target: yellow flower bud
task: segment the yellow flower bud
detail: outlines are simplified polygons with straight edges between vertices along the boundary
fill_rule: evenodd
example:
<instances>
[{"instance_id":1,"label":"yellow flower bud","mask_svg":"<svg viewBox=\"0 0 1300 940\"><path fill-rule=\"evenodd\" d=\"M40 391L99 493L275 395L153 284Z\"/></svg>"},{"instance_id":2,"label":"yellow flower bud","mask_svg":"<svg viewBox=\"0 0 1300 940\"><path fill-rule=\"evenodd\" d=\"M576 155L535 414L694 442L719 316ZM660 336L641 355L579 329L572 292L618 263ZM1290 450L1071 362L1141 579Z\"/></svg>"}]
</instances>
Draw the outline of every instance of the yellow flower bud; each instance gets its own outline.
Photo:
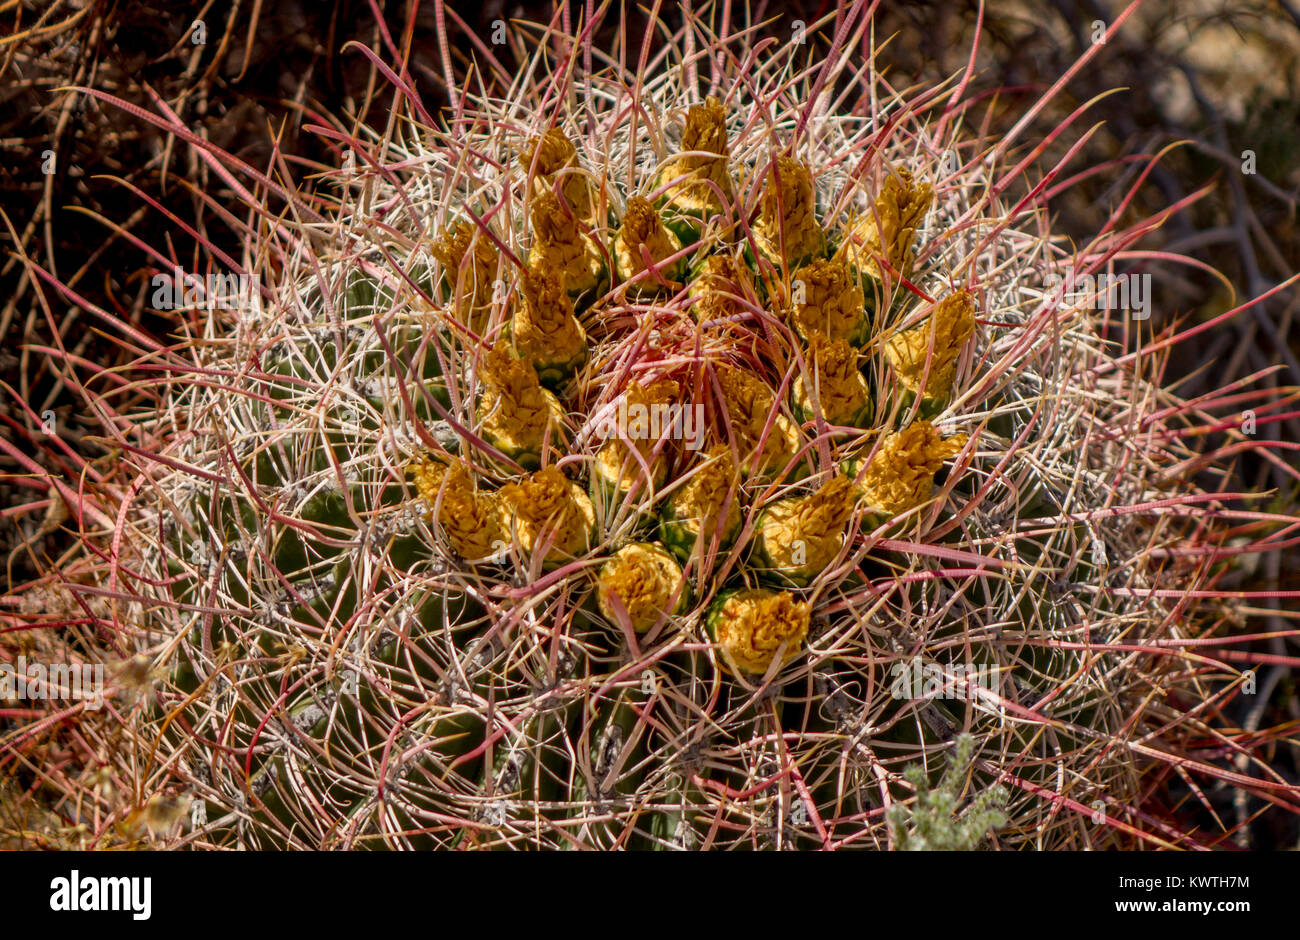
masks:
<instances>
[{"instance_id":1,"label":"yellow flower bud","mask_svg":"<svg viewBox=\"0 0 1300 940\"><path fill-rule=\"evenodd\" d=\"M499 253L491 240L470 223L462 221L439 236L431 247L431 252L443 267L445 279L452 293L453 317L476 332L483 332L492 308L495 281L498 275Z\"/></svg>"},{"instance_id":2,"label":"yellow flower bud","mask_svg":"<svg viewBox=\"0 0 1300 940\"><path fill-rule=\"evenodd\" d=\"M564 210L554 193L545 190L534 193L530 206L530 219L532 238L529 254L529 268L548 271L559 278L570 292L583 292L595 289L600 283L604 270L604 263L598 248L589 236L582 232L576 216Z\"/></svg>"},{"instance_id":3,"label":"yellow flower bud","mask_svg":"<svg viewBox=\"0 0 1300 940\"><path fill-rule=\"evenodd\" d=\"M602 566L597 581L597 600L601 612L613 623L620 623L614 600L621 606L635 632L644 633L653 627L661 617L680 611L688 600L689 590L684 581L682 569L671 555L659 547L644 543L634 543L624 547Z\"/></svg>"},{"instance_id":4,"label":"yellow flower bud","mask_svg":"<svg viewBox=\"0 0 1300 940\"><path fill-rule=\"evenodd\" d=\"M570 210L577 218L584 219L590 218L592 210L592 187L589 179L578 168L576 148L559 128L551 128L544 135L532 139L519 155L519 162L526 172L532 168L536 158L536 173L545 187L529 187L530 197L534 197L536 190L553 186L559 173L563 175L560 190Z\"/></svg>"},{"instance_id":5,"label":"yellow flower bud","mask_svg":"<svg viewBox=\"0 0 1300 940\"><path fill-rule=\"evenodd\" d=\"M642 485L641 492L645 492L645 473L642 462L649 465L654 487L660 486L665 479L667 468L667 456L661 451L659 455L651 456L659 439L634 433L638 429L622 428L622 432L630 438L630 444L621 437L611 437L596 454L596 472L605 483L615 491L620 499L640 480ZM648 418L655 407L672 404L678 400L680 392L677 382L670 379L660 379L648 385L633 382L628 385L625 395L628 414L642 413ZM635 447L640 456L640 461L632 454L631 447Z\"/></svg>"},{"instance_id":6,"label":"yellow flower bud","mask_svg":"<svg viewBox=\"0 0 1300 940\"><path fill-rule=\"evenodd\" d=\"M741 528L741 501L738 476L731 448L719 444L707 453L703 464L670 498L665 509L662 531L664 541L682 558L689 557L702 536L705 550L716 534L719 550L726 549Z\"/></svg>"},{"instance_id":7,"label":"yellow flower bud","mask_svg":"<svg viewBox=\"0 0 1300 940\"><path fill-rule=\"evenodd\" d=\"M916 185L909 171L900 170L887 177L875 203L875 211L864 216L847 233L839 253L844 261L867 276L883 281L885 276L880 262L882 258L906 277L910 275L914 257L913 244L916 233L933 201L933 190L929 184Z\"/></svg>"},{"instance_id":8,"label":"yellow flower bud","mask_svg":"<svg viewBox=\"0 0 1300 940\"><path fill-rule=\"evenodd\" d=\"M480 372L482 391L478 404L478 413L483 437L508 456L526 466L538 464L544 442L548 436L554 443L563 429L564 409L552 393L540 385L536 370L530 362L514 358L505 347L499 344L485 355Z\"/></svg>"},{"instance_id":9,"label":"yellow flower bud","mask_svg":"<svg viewBox=\"0 0 1300 940\"><path fill-rule=\"evenodd\" d=\"M835 340L842 339L854 345L862 345L870 336L870 319L865 310L863 290L842 262L831 260L819 260L798 268L791 276L792 293L788 319L796 332L807 341L817 332Z\"/></svg>"},{"instance_id":10,"label":"yellow flower bud","mask_svg":"<svg viewBox=\"0 0 1300 940\"><path fill-rule=\"evenodd\" d=\"M708 626L725 663L734 671L757 675L765 674L780 652L782 666L800 654L810 626L810 612L808 603L796 601L789 592L777 592L761 589L739 590L720 599L709 615Z\"/></svg>"},{"instance_id":11,"label":"yellow flower bud","mask_svg":"<svg viewBox=\"0 0 1300 940\"><path fill-rule=\"evenodd\" d=\"M770 171L760 199L759 213L753 228L754 241L759 252L779 268L783 260L790 268L825 251L825 235L815 216L815 195L811 175L805 166L792 158L778 157Z\"/></svg>"},{"instance_id":12,"label":"yellow flower bud","mask_svg":"<svg viewBox=\"0 0 1300 940\"><path fill-rule=\"evenodd\" d=\"M543 560L544 567L550 567L584 554L590 549L595 521L595 513L591 501L578 485L568 480L558 468L550 466L534 473L523 481L502 486L500 493L510 531L524 552L530 554L539 550L549 539L551 544Z\"/></svg>"},{"instance_id":13,"label":"yellow flower bud","mask_svg":"<svg viewBox=\"0 0 1300 940\"><path fill-rule=\"evenodd\" d=\"M870 401L868 385L859 368L859 352L845 340L832 340L820 333L814 333L810 340L807 356L808 373L795 376L792 386L794 400L801 414L809 421L819 412L829 424L859 426L866 418Z\"/></svg>"},{"instance_id":14,"label":"yellow flower bud","mask_svg":"<svg viewBox=\"0 0 1300 940\"><path fill-rule=\"evenodd\" d=\"M689 291L688 296L692 302L690 309L693 317L700 322L719 320L750 312L744 301L753 297L752 283L748 271L730 256L716 255L705 260Z\"/></svg>"},{"instance_id":15,"label":"yellow flower bud","mask_svg":"<svg viewBox=\"0 0 1300 940\"><path fill-rule=\"evenodd\" d=\"M432 507L438 506L437 521L455 551L464 558L476 560L489 558L498 552L507 540L497 494L480 492L468 467L458 461L450 465L427 457L411 465L417 494Z\"/></svg>"},{"instance_id":16,"label":"yellow flower bud","mask_svg":"<svg viewBox=\"0 0 1300 940\"><path fill-rule=\"evenodd\" d=\"M614 244L614 253L619 277L626 281L647 270L647 266L642 256L642 245L656 266L681 249L681 242L663 223L658 213L649 201L639 196L632 196L628 201L626 210ZM685 269L685 260L680 260L658 268L658 274L647 274L633 285L633 290L639 292L653 292L663 289L665 281L669 289L680 289L679 281Z\"/></svg>"},{"instance_id":17,"label":"yellow flower bud","mask_svg":"<svg viewBox=\"0 0 1300 940\"><path fill-rule=\"evenodd\" d=\"M534 364L540 377L547 377L549 373L562 373L552 377L563 379L586 360L587 337L574 312L573 305L559 278L550 272L529 270L523 274L522 301L516 308L511 325L511 342L516 355Z\"/></svg>"},{"instance_id":18,"label":"yellow flower bud","mask_svg":"<svg viewBox=\"0 0 1300 940\"><path fill-rule=\"evenodd\" d=\"M723 404L730 420L731 433L734 444L743 456L742 465L750 466L750 458L756 453L769 418L776 410L775 395L769 386L751 373L725 365L718 368L717 373L723 396ZM782 469L792 460L799 449L799 437L797 427L784 415L776 414L769 429L759 466L759 473ZM726 440L726 429L720 426L719 433Z\"/></svg>"},{"instance_id":19,"label":"yellow flower bud","mask_svg":"<svg viewBox=\"0 0 1300 940\"><path fill-rule=\"evenodd\" d=\"M855 503L855 488L853 482L843 475L837 475L810 495L779 500L764 511L759 520L755 537L755 556L760 565L760 573L800 585L807 584L833 562L842 548Z\"/></svg>"},{"instance_id":20,"label":"yellow flower bud","mask_svg":"<svg viewBox=\"0 0 1300 940\"><path fill-rule=\"evenodd\" d=\"M682 153L666 162L659 177L666 182L685 175L689 178L669 187L666 195L674 207L683 211L711 215L721 213L725 207L711 183L720 190L726 205L735 201L728 165L728 148L725 110L717 98L709 97L704 105L694 106L688 112L681 144ZM713 157L685 152L696 151L718 155Z\"/></svg>"},{"instance_id":21,"label":"yellow flower bud","mask_svg":"<svg viewBox=\"0 0 1300 940\"><path fill-rule=\"evenodd\" d=\"M952 388L957 360L963 347L975 330L974 299L968 291L959 291L948 296L937 304L927 323L894 335L885 345L885 354L901 384L911 392L921 392L921 383L929 360L929 374L925 381L924 396L939 399L946 398Z\"/></svg>"},{"instance_id":22,"label":"yellow flower bud","mask_svg":"<svg viewBox=\"0 0 1300 940\"><path fill-rule=\"evenodd\" d=\"M966 439L966 435L956 435L944 440L930 422L922 420L913 423L901 431L887 433L866 468L859 485L869 506L890 517L897 516L923 505L930 498L934 476L945 460L960 451Z\"/></svg>"}]
</instances>

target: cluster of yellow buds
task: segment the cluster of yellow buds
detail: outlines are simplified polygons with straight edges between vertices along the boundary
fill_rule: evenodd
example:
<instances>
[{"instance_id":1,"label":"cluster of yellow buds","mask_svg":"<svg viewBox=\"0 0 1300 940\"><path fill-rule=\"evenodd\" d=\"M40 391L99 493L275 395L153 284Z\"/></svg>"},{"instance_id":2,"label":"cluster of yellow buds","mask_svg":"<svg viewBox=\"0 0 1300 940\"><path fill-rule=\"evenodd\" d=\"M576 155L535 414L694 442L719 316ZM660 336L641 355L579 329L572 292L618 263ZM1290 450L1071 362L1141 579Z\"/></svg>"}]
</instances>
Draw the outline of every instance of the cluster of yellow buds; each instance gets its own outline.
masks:
<instances>
[{"instance_id":1,"label":"cluster of yellow buds","mask_svg":"<svg viewBox=\"0 0 1300 940\"><path fill-rule=\"evenodd\" d=\"M742 524L739 485L739 475L732 450L726 445L717 445L706 454L702 463L668 501L661 526L661 538L680 558L686 559L695 552L697 545L705 552L716 537L718 550L725 550L737 536Z\"/></svg>"},{"instance_id":2,"label":"cluster of yellow buds","mask_svg":"<svg viewBox=\"0 0 1300 940\"><path fill-rule=\"evenodd\" d=\"M595 523L594 507L584 491L552 465L492 492L480 490L472 470L461 461L428 457L411 463L410 470L418 496L432 508L437 507L436 520L455 552L470 562L498 560L509 547L516 544L526 556L546 546L543 567L551 567L584 554L591 548Z\"/></svg>"},{"instance_id":3,"label":"cluster of yellow buds","mask_svg":"<svg viewBox=\"0 0 1300 940\"><path fill-rule=\"evenodd\" d=\"M692 316L701 323L722 320L749 312L748 302L752 302L753 288L750 274L732 256L714 255L704 261L692 282L688 294Z\"/></svg>"},{"instance_id":4,"label":"cluster of yellow buds","mask_svg":"<svg viewBox=\"0 0 1300 940\"><path fill-rule=\"evenodd\" d=\"M805 420L823 419L834 429L868 426L873 407L860 352L877 332L863 282L911 270L914 235L934 197L902 170L888 177L870 215L854 226L832 258L816 212L814 181L806 165L781 155L767 167L749 243L780 277L750 256L762 275L760 289L738 252L705 252L691 277L683 244L695 250L708 219L731 215L734 199L724 107L712 97L688 111L681 151L659 168L660 202L631 194L605 255L592 214L594 188L573 144L555 127L522 148L532 241L505 337L483 357L478 415L482 437L533 474L480 495L467 469L416 469L417 486L426 500L441 499L438 521L458 553L487 552L503 539L551 566L579 557L593 544L596 511L586 492L553 465L540 469L546 439L563 445L564 409L554 394L587 359L588 337L570 296L590 295L605 282L607 258L635 297L677 293L689 279L687 302L696 322L744 321L765 295L805 345L804 363L789 386L795 412ZM791 467L802 446L799 427L782 412L772 385L752 370L723 363L714 370L720 395L719 443L669 496L660 515L663 545L631 542L608 558L596 579L596 600L606 618L642 631L681 610L687 589L680 564L729 547L742 529L742 479ZM749 561L758 577L800 587L813 582L843 550L858 503L891 518L924 504L942 461L960 449L962 438L944 439L924 419L885 436L857 481L840 473L805 495L786 497L762 508ZM715 605L709 620L725 662L737 672L763 673L781 649L787 659L799 650L808 630L809 608L788 592L753 589L732 593ZM902 390L932 402L950 390L961 350L974 331L974 298L962 291L937 304L926 324L890 336L881 346ZM630 494L664 488L673 455L656 449L657 436L607 439L588 464L595 494L624 502ZM435 252L447 271L461 272L457 310L479 311L500 262L489 238L463 223L440 241ZM626 409L678 405L683 388L676 379L662 378L650 383L630 382L624 392Z\"/></svg>"}]
</instances>

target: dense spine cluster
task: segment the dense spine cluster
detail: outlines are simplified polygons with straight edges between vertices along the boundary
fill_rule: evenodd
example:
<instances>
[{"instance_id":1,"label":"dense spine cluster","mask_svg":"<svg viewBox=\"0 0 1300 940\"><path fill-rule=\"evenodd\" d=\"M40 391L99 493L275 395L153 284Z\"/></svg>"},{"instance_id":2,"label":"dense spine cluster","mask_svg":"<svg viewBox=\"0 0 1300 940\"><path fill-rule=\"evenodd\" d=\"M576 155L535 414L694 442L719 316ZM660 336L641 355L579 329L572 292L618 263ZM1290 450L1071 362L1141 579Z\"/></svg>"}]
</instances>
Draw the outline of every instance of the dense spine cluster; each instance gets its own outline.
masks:
<instances>
[{"instance_id":1,"label":"dense spine cluster","mask_svg":"<svg viewBox=\"0 0 1300 940\"><path fill-rule=\"evenodd\" d=\"M968 147L952 99L880 100L880 78L844 54L798 60L794 46L755 64L740 38L699 33L708 55L631 74L614 64L525 72L505 97L456 89L457 110L436 127L411 115L371 150L373 174L342 174L332 229L270 236L282 258L272 301L220 323L193 349L197 375L222 373L230 382L177 379L170 397L179 425L129 511L126 542L147 582L139 638L168 676L166 692L134 718L176 787L205 809L204 842L261 847L885 847L934 760L965 730L978 785L1020 783L963 841L1048 846L1075 839L1086 820L1062 819L1040 793L1069 776L1081 805L1097 795L1124 806L1140 792L1128 753L1106 742L1143 724L1149 683L1195 683L1157 663L1127 678L1122 653L1088 651L1119 636L1176 637L1182 628L1156 593L1140 514L1109 511L1162 496L1150 467L1184 452L1178 440L1132 442L1117 431L1156 409L1165 392L1133 373L1098 335L1091 311L1054 301L1040 286L1071 262L1051 237L1042 209L1005 206L989 184L998 166ZM891 693L890 668L920 658L940 668L988 667L999 687L923 698ZM863 42L871 21L856 11L845 21L846 49Z\"/></svg>"}]
</instances>

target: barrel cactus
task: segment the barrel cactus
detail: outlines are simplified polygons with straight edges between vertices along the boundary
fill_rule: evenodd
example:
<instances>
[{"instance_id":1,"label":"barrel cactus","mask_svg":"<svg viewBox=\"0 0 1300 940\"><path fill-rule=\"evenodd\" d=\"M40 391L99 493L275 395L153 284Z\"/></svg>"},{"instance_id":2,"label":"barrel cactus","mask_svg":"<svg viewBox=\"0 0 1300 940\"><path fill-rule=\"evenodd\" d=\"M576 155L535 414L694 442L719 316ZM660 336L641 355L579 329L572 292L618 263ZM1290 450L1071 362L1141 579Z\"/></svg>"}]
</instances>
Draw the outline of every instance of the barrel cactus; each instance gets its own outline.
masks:
<instances>
[{"instance_id":1,"label":"barrel cactus","mask_svg":"<svg viewBox=\"0 0 1300 940\"><path fill-rule=\"evenodd\" d=\"M1048 289L1054 277L1110 263L1128 242L1112 233L1074 255L1054 236L1037 190L1015 189L1030 161L968 128L964 85L899 93L867 62L871 17L857 4L839 11L818 40L749 47L749 30L665 27L671 49L633 67L594 52L590 32L516 24L533 59L501 97L465 77L443 116L405 94L403 120L348 141L365 155L331 174L316 201L284 195L303 210L248 229L242 267L261 276L260 302L209 315L173 364L158 412L140 415L113 541L112 592L131 597L128 640L157 676L155 692L114 713L146 747L105 755L127 777L188 802L192 814L173 838L198 846L277 848L884 848L961 737L972 795L996 788L1000 808L968 843L1034 847L1196 843L1147 814L1145 781L1179 757L1180 739L1210 717L1178 717L1177 709L1239 673L1220 663L1212 675L1165 654L1204 630L1184 602L1212 573L1186 545L1214 546L1213 505L1177 467L1190 457L1187 412L1146 356L1123 348L1113 317Z\"/></svg>"}]
</instances>

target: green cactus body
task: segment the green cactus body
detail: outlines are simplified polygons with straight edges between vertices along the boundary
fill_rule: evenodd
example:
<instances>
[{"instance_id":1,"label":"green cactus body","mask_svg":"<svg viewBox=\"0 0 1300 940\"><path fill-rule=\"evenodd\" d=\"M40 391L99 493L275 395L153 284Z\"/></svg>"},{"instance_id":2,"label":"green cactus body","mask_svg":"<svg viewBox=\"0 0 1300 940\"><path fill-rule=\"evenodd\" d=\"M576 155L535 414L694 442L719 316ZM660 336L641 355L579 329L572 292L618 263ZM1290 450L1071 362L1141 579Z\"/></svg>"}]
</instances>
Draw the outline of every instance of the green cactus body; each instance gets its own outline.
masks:
<instances>
[{"instance_id":1,"label":"green cactus body","mask_svg":"<svg viewBox=\"0 0 1300 940\"><path fill-rule=\"evenodd\" d=\"M679 774L670 775L666 790L668 808L657 811L652 815L648 828L650 847L657 850L691 850L700 848L703 838L696 826L695 817L698 808L705 804L704 797L697 786Z\"/></svg>"},{"instance_id":2,"label":"green cactus body","mask_svg":"<svg viewBox=\"0 0 1300 940\"><path fill-rule=\"evenodd\" d=\"M894 425L901 430L914 420L932 421L940 417L947 408L950 400L948 396L922 396L918 407L916 403L917 397L915 391L904 389L895 394L897 420ZM916 406L915 418L912 410Z\"/></svg>"},{"instance_id":3,"label":"green cactus body","mask_svg":"<svg viewBox=\"0 0 1300 940\"><path fill-rule=\"evenodd\" d=\"M570 702L539 707L523 723L518 734L503 736L495 748L490 780L485 776L480 793L486 798L480 818L495 830L483 838L489 843L505 848L497 839L504 835L507 823L526 826L559 814L555 810L541 806L556 801L567 775L567 769L559 741L567 734L576 710L574 703Z\"/></svg>"},{"instance_id":4,"label":"green cactus body","mask_svg":"<svg viewBox=\"0 0 1300 940\"><path fill-rule=\"evenodd\" d=\"M150 367L170 370L154 389L131 383L125 407L92 409L126 448L86 467L84 554L60 579L114 639L159 668L141 683L144 706L109 708L91 743L143 740L149 748L103 749L119 792L84 801L69 770L67 802L127 818L125 780L200 794L215 823L190 841L220 848L683 848L878 847L950 837L969 848L996 830L984 805L963 830L958 806L929 799L942 755L966 727L977 738L973 782L1010 772L1043 788L1016 793L997 846L1121 845L1154 817L1142 805L1170 765L1201 773L1175 746L1178 701L1241 676L1203 657L1194 670L1172 654L1196 634L1187 586L1217 576L1217 496L1168 470L1200 466L1186 428L1205 429L1204 415L1117 350L1096 311L1044 304L1037 282L1071 262L1037 203L1014 204L1005 148L965 136L973 103L956 84L938 112L853 59L875 34L868 10L852 7L836 21L845 52L810 71L785 44L752 45L758 27L716 32L709 14L687 23L691 56L652 54L638 70L590 54L596 23L572 37L554 23L518 82L502 88L491 69L445 87L457 109L431 122L401 94L393 134L356 129L373 150L348 197L255 208L243 253L268 277L267 306L191 321ZM914 657L925 666L994 668L1000 695L1042 718L999 715L997 699L891 691L891 667ZM1061 783L1132 809L1127 829L1095 827L1053 801ZM691 407L693 431L632 428L631 405ZM1158 773L1114 741L1155 737L1172 757ZM945 147L988 155L941 173L935 158ZM625 425L618 434L588 433L615 407ZM720 97L699 104L701 65ZM1010 152L1018 166L1034 148L1022 138ZM847 104L885 101L889 134L876 110Z\"/></svg>"},{"instance_id":5,"label":"green cactus body","mask_svg":"<svg viewBox=\"0 0 1300 940\"><path fill-rule=\"evenodd\" d=\"M589 823L578 835L579 839L600 848L611 848L621 844L627 846L627 825L619 816L625 802L635 793L643 775L644 741L638 731L638 709L644 707L647 696L639 683L619 690L610 697L598 702L596 712L587 725L585 739L589 744L588 754L589 770L580 763L574 768L573 801L577 808L593 802L597 811L606 806L616 819ZM574 809L581 818L589 814L589 809Z\"/></svg>"}]
</instances>

